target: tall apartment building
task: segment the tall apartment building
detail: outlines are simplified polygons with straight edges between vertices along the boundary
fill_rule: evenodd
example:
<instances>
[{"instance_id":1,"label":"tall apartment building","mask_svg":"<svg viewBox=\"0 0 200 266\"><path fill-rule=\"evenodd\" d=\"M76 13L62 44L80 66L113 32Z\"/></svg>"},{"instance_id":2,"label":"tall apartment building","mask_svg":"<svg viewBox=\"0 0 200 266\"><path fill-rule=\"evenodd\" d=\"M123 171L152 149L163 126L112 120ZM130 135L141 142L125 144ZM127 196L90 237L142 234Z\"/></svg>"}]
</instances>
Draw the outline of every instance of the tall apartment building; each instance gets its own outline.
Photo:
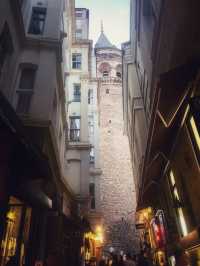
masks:
<instances>
[{"instance_id":1,"label":"tall apartment building","mask_svg":"<svg viewBox=\"0 0 200 266\"><path fill-rule=\"evenodd\" d=\"M1 247L0 260L0 266L6 265L10 257L16 255L19 265L33 265L37 262L43 264L54 255L59 265L66 265L66 260L73 265L78 263L80 250L82 229L71 219L74 208L74 194L69 188L66 178L64 165L66 121L63 61L62 52L62 42L66 42L64 33L63 14L64 8L69 9L71 1L54 0L4 1L0 2L0 136L0 221L0 243ZM70 240L66 243L69 236L69 230L72 234Z\"/></svg>"},{"instance_id":2,"label":"tall apartment building","mask_svg":"<svg viewBox=\"0 0 200 266\"><path fill-rule=\"evenodd\" d=\"M98 133L98 122L99 118L97 96L97 91L98 83L96 77L96 60L91 40L88 39L89 29L89 10L84 8L76 8L73 29L73 38L72 43L67 55L68 57L67 84L66 89L68 97L67 107L68 111L68 126L69 124L68 135L69 140L67 146L66 163L67 179L72 189L75 193L79 208L79 215L86 218L90 223L93 233L94 231L98 235L97 228L98 230L101 223L101 216L99 212L99 176L101 173L99 166ZM93 246L95 246L85 250L90 256L99 254L99 251L101 247L101 241L93 241ZM86 240L89 244L93 240Z\"/></svg>"},{"instance_id":3,"label":"tall apartment building","mask_svg":"<svg viewBox=\"0 0 200 266\"><path fill-rule=\"evenodd\" d=\"M199 2L191 1L189 9L187 1L159 1L131 0L130 48L126 43L123 47L124 52L123 67L125 72L123 84L124 106L124 115L129 139L136 186L137 200L137 221L140 234L143 247L148 253L153 255L152 258L157 265L180 263L187 256L188 265L197 265L200 239L198 234L199 226L199 200L198 191L200 173L199 168L199 141L200 137L199 102L199 38L198 16Z\"/></svg>"}]
</instances>

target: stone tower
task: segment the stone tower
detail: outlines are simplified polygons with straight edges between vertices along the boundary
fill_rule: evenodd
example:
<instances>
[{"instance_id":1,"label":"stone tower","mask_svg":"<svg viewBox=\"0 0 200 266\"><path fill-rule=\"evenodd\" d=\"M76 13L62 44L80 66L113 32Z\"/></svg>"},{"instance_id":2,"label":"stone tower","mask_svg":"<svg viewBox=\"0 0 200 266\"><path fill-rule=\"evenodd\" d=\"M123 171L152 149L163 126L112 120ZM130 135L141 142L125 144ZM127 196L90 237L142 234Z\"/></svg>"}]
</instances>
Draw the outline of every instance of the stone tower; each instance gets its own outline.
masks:
<instances>
[{"instance_id":1,"label":"stone tower","mask_svg":"<svg viewBox=\"0 0 200 266\"><path fill-rule=\"evenodd\" d=\"M105 250L112 250L113 247L116 250L126 250L126 243L121 242L131 242L124 239L124 234L128 234L127 229L127 221L131 221L133 224L135 209L135 188L132 173L129 146L127 137L124 133L122 99L122 81L121 77L122 73L122 55L121 50L111 44L102 29L100 36L95 46L96 59L97 65L97 77L99 81L98 95L99 107L99 150L100 166L102 170L102 174L99 181L100 191L100 208L103 218L104 239L105 243Z\"/></svg>"}]
</instances>

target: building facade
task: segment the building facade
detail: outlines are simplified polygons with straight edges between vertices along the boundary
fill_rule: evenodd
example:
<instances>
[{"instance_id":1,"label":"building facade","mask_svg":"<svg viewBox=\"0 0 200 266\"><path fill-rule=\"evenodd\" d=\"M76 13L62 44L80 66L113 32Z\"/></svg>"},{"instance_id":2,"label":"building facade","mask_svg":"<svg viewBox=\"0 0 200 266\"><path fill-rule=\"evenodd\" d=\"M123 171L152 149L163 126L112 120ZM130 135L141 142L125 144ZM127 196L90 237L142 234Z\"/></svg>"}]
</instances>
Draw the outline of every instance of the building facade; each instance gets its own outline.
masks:
<instances>
[{"instance_id":1,"label":"building facade","mask_svg":"<svg viewBox=\"0 0 200 266\"><path fill-rule=\"evenodd\" d=\"M99 115L99 161L102 172L101 176L99 177L100 189L100 209L103 217L102 224L104 235L104 251L107 252L115 250L116 252L123 251L131 251L133 246L134 239L127 237L133 233L132 231L128 233L127 228L131 230L131 225L134 221L135 205L135 197L134 182L132 174L128 137L124 134L123 119L122 94L122 54L121 50L112 45L107 38L102 29L101 33L95 47L97 75L99 82L98 93ZM130 221L130 227L126 226Z\"/></svg>"},{"instance_id":2,"label":"building facade","mask_svg":"<svg viewBox=\"0 0 200 266\"><path fill-rule=\"evenodd\" d=\"M89 10L84 8L74 8L74 18L72 28L72 37L70 49L67 50L67 59L68 57L66 90L67 98L67 111L68 109L67 119L69 127L68 130L68 138L66 158L66 165L67 179L71 188L75 193L78 206L78 215L85 218L90 224L90 231L85 236L85 242L84 253L87 260L92 256L99 256L101 248L101 239L99 236L100 232L98 231L101 218L99 211L99 200L97 200L99 196L99 181L98 177L101 172L98 162L98 124L99 118L97 96L97 90L98 84L96 76L96 60L92 42L89 38Z\"/></svg>"},{"instance_id":3,"label":"building facade","mask_svg":"<svg viewBox=\"0 0 200 266\"><path fill-rule=\"evenodd\" d=\"M199 65L199 41L193 36L199 36L199 30L197 24L199 3L194 1L188 10L187 1L182 1L180 10L178 1L139 1L131 0L131 6L130 43L132 60L127 59L128 48L124 45L124 68L128 75L124 75L123 89L124 101L124 115L126 119L126 126L129 139L136 186L138 226L144 248L157 265L162 265L163 261L171 265L188 260L188 265L198 265L199 236L197 232L199 223L197 205L199 201L198 194L195 188L198 187L198 180L200 175L199 168L199 101L198 73Z\"/></svg>"},{"instance_id":4,"label":"building facade","mask_svg":"<svg viewBox=\"0 0 200 266\"><path fill-rule=\"evenodd\" d=\"M65 8L69 9L71 1L17 1L1 1L0 6L0 110L0 129L1 135L0 148L1 152L0 167L0 182L1 186L0 197L0 214L1 218L0 233L0 243L1 247L0 264L5 266L11 257L16 257L18 265L35 265L37 261L43 265L48 260L53 260L56 256L60 266L65 264L67 260L78 265L82 233L81 221L72 219L76 208L74 206L75 200L74 193L69 188L66 178L64 163L66 132L65 94L64 85L64 63L62 51L63 43L67 44L66 36L64 32L63 13ZM70 240L66 242L69 231L73 233ZM70 248L75 249L70 252Z\"/></svg>"}]
</instances>

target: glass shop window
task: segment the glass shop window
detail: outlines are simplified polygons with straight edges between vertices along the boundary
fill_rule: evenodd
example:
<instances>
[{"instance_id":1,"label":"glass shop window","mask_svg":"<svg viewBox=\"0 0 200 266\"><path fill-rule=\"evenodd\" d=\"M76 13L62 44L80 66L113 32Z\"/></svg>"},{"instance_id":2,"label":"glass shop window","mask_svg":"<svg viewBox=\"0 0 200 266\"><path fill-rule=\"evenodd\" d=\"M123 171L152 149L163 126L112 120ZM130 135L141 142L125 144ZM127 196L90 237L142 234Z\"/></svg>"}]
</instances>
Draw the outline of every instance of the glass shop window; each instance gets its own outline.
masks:
<instances>
[{"instance_id":1,"label":"glass shop window","mask_svg":"<svg viewBox=\"0 0 200 266\"><path fill-rule=\"evenodd\" d=\"M26 252L28 244L29 236L30 232L31 212L31 208L25 206L22 202L15 198L11 197L9 202L8 211L6 217L6 224L5 229L3 235L1 246L1 250L0 265L2 266L6 266L8 262L13 256L17 256L19 263L18 265L21 266L25 265ZM20 252L17 252L17 248L18 250ZM17 244L20 243L20 247L19 244Z\"/></svg>"},{"instance_id":2,"label":"glass shop window","mask_svg":"<svg viewBox=\"0 0 200 266\"><path fill-rule=\"evenodd\" d=\"M181 230L182 236L186 236L188 234L188 230L185 218L184 211L184 206L180 196L178 188L176 182L175 176L173 171L171 170L169 173L169 179L170 187L174 204L179 225Z\"/></svg>"},{"instance_id":3,"label":"glass shop window","mask_svg":"<svg viewBox=\"0 0 200 266\"><path fill-rule=\"evenodd\" d=\"M187 126L190 134L191 140L198 160L200 163L200 97L192 97L190 101L190 110L187 121Z\"/></svg>"}]
</instances>

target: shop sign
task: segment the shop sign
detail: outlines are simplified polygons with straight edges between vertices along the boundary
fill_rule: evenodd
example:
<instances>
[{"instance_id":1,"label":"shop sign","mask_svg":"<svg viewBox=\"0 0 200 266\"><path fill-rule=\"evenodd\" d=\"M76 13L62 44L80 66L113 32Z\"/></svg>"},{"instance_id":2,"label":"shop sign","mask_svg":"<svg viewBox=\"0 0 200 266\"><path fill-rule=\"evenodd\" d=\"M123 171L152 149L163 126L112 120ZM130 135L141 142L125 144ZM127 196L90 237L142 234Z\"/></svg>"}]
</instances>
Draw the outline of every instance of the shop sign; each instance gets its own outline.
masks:
<instances>
[{"instance_id":1,"label":"shop sign","mask_svg":"<svg viewBox=\"0 0 200 266\"><path fill-rule=\"evenodd\" d=\"M155 217L152 219L151 224L153 231L155 242L155 243L158 248L163 248L166 243L166 233L164 215L163 211L158 211Z\"/></svg>"},{"instance_id":2,"label":"shop sign","mask_svg":"<svg viewBox=\"0 0 200 266\"><path fill-rule=\"evenodd\" d=\"M43 262L41 261L36 261L35 264L35 266L43 266Z\"/></svg>"}]
</instances>

